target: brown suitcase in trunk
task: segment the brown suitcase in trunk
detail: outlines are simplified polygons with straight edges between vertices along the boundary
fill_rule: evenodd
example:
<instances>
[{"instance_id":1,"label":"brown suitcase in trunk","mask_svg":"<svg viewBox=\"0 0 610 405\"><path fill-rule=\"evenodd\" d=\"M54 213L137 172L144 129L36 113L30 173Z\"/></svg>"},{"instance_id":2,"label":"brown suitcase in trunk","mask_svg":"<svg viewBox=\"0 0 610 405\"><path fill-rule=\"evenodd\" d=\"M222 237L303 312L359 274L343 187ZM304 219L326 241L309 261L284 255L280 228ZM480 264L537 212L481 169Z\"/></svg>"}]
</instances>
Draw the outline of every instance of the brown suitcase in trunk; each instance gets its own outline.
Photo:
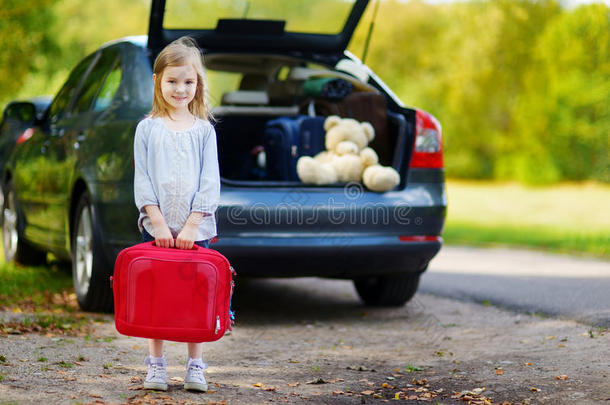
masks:
<instances>
[{"instance_id":1,"label":"brown suitcase in trunk","mask_svg":"<svg viewBox=\"0 0 610 405\"><path fill-rule=\"evenodd\" d=\"M373 92L353 92L341 100L335 101L319 98L307 99L301 106L301 112L305 114L309 113L319 116L324 116L337 115L343 118L350 118L371 123L375 130L375 139L368 145L375 150L379 156L381 165L391 165L393 156L390 143L388 136L387 113L387 106L385 96L379 93Z\"/></svg>"}]
</instances>

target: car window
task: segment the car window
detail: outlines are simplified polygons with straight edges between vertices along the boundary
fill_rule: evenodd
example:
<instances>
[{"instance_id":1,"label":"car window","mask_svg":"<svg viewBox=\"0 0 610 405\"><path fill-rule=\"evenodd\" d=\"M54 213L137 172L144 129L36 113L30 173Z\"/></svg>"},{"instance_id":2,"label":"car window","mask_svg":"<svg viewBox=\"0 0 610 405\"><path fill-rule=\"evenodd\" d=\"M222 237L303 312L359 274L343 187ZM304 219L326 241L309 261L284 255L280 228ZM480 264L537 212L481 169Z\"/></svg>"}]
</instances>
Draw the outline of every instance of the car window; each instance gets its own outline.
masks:
<instances>
[{"instance_id":1,"label":"car window","mask_svg":"<svg viewBox=\"0 0 610 405\"><path fill-rule=\"evenodd\" d=\"M83 77L87 72L92 62L97 58L99 54L95 53L86 58L74 68L69 77L52 102L49 107L48 113L48 117L51 122L55 122L67 114L70 103L77 90L79 85L81 82Z\"/></svg>"},{"instance_id":2,"label":"car window","mask_svg":"<svg viewBox=\"0 0 610 405\"><path fill-rule=\"evenodd\" d=\"M72 113L77 114L89 111L102 85L107 74L115 65L118 51L113 48L111 49L105 49L84 82L74 105Z\"/></svg>"},{"instance_id":3,"label":"car window","mask_svg":"<svg viewBox=\"0 0 610 405\"><path fill-rule=\"evenodd\" d=\"M101 111L105 109L109 106L115 95L118 89L121 82L122 74L121 64L119 58L117 58L114 63L112 70L108 74L95 101L93 109L95 111Z\"/></svg>"},{"instance_id":4,"label":"car window","mask_svg":"<svg viewBox=\"0 0 610 405\"><path fill-rule=\"evenodd\" d=\"M210 104L214 107L221 104L222 95L228 92L238 90L240 82L243 76L242 73L229 72L213 70L208 70L206 73L209 90Z\"/></svg>"}]
</instances>

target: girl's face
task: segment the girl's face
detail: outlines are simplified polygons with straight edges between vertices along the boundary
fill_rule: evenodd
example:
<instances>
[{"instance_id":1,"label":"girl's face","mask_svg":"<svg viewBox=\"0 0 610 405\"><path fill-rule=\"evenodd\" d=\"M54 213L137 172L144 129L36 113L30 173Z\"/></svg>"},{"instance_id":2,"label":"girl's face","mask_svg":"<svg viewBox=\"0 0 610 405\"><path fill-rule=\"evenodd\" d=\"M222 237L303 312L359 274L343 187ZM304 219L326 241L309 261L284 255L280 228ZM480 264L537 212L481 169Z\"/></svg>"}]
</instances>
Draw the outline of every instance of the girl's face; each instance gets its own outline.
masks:
<instances>
[{"instance_id":1,"label":"girl's face","mask_svg":"<svg viewBox=\"0 0 610 405\"><path fill-rule=\"evenodd\" d=\"M161 80L161 90L163 98L175 112L188 110L188 105L193 99L196 93L197 77L196 71L192 65L184 65L182 66L168 66L164 69Z\"/></svg>"}]
</instances>

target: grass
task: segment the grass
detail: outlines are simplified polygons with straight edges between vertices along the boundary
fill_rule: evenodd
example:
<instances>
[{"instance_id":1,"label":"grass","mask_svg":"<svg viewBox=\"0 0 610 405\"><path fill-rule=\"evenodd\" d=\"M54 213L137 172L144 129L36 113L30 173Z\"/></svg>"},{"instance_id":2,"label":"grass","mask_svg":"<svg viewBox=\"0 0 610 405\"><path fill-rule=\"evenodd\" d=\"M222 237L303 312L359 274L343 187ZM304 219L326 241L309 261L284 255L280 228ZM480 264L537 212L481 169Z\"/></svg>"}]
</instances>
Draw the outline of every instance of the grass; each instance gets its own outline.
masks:
<instances>
[{"instance_id":1,"label":"grass","mask_svg":"<svg viewBox=\"0 0 610 405\"><path fill-rule=\"evenodd\" d=\"M68 271L56 265L41 267L33 267L16 265L12 263L6 263L2 261L0 264L0 307L9 307L7 308L21 307L26 310L29 307L43 307L55 304L60 305L65 305L67 292L71 290L72 284L71 276Z\"/></svg>"},{"instance_id":2,"label":"grass","mask_svg":"<svg viewBox=\"0 0 610 405\"><path fill-rule=\"evenodd\" d=\"M610 259L610 216L607 207L610 196L610 186L598 184L565 184L549 187L533 188L510 183L452 181L447 182L448 204L447 220L443 236L446 243L487 246L492 245L502 245L537 248L554 252L589 255Z\"/></svg>"}]
</instances>

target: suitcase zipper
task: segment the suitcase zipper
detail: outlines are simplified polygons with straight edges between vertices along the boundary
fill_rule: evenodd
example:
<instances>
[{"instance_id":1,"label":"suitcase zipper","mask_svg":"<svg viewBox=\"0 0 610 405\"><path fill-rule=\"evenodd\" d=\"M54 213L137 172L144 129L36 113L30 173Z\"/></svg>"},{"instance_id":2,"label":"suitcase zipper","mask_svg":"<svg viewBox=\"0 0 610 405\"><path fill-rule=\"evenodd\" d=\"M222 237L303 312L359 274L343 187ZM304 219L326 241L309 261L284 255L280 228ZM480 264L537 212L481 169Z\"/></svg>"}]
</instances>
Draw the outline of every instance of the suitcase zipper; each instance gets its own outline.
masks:
<instances>
[{"instance_id":1,"label":"suitcase zipper","mask_svg":"<svg viewBox=\"0 0 610 405\"><path fill-rule=\"evenodd\" d=\"M221 326L220 322L220 318L218 315L216 318L216 321L215 334L218 334L219 329L220 331Z\"/></svg>"}]
</instances>

